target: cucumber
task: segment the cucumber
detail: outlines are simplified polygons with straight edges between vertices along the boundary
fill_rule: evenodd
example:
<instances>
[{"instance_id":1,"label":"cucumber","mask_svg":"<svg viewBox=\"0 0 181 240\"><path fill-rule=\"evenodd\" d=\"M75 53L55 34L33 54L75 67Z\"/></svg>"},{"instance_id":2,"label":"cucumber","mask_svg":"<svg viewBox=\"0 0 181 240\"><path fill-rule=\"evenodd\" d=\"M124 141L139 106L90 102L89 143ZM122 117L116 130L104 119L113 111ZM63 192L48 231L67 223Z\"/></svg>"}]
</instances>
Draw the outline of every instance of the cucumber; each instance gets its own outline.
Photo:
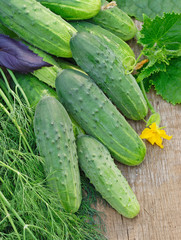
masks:
<instances>
[{"instance_id":1,"label":"cucumber","mask_svg":"<svg viewBox=\"0 0 181 240\"><path fill-rule=\"evenodd\" d=\"M34 120L34 129L38 148L41 156L45 158L44 166L48 185L52 191L56 194L63 208L68 212L74 213L78 210L81 202L81 190L80 177L76 147L74 135L71 121L66 111L62 105L59 101L52 97L45 97L41 99L36 108Z\"/></svg>"},{"instance_id":2,"label":"cucumber","mask_svg":"<svg viewBox=\"0 0 181 240\"><path fill-rule=\"evenodd\" d=\"M115 164L107 148L95 139L87 135L81 137L77 139L78 159L81 168L89 179L96 189L109 204L117 211L124 216L128 218L133 218L139 213L140 207L135 195L130 187L128 183Z\"/></svg>"},{"instance_id":3,"label":"cucumber","mask_svg":"<svg viewBox=\"0 0 181 240\"><path fill-rule=\"evenodd\" d=\"M83 21L75 21L69 23L79 32L85 32L85 31L97 36L103 39L110 48L117 53L117 56L119 56L125 67L129 69L131 67L135 64L136 61L134 53L128 44L125 42L120 38L113 34L109 31L105 29L98 25L93 24L89 22Z\"/></svg>"},{"instance_id":4,"label":"cucumber","mask_svg":"<svg viewBox=\"0 0 181 240\"><path fill-rule=\"evenodd\" d=\"M124 12L116 6L112 8L108 8L104 7L109 3L107 1L103 0L102 1L102 6L101 10L96 16L89 20L93 23L96 24L97 24L104 28L108 30L119 37L125 41L132 39L135 35L137 31L136 27L134 23L130 17Z\"/></svg>"},{"instance_id":5,"label":"cucumber","mask_svg":"<svg viewBox=\"0 0 181 240\"><path fill-rule=\"evenodd\" d=\"M104 39L94 35L87 32L78 32L73 38L72 36L70 43L73 56L76 62L96 83L125 116L130 119L137 120L143 119L147 114L148 109L147 104L141 91L137 83L135 78L130 74L125 74L125 70L121 60L119 54L112 50Z\"/></svg>"},{"instance_id":6,"label":"cucumber","mask_svg":"<svg viewBox=\"0 0 181 240\"><path fill-rule=\"evenodd\" d=\"M78 71L67 69L61 72L58 76L56 80L56 90L59 98L62 103L66 109L74 118L79 125L84 129L86 133L96 138L106 146L110 151L115 159L127 165L136 165L140 164L143 160L145 155L146 150L145 146L143 142L137 134L127 122L122 115L92 80L86 75Z\"/></svg>"},{"instance_id":7,"label":"cucumber","mask_svg":"<svg viewBox=\"0 0 181 240\"><path fill-rule=\"evenodd\" d=\"M72 56L69 43L72 35L77 31L69 24L59 16L55 14L35 0L1 0L0 17L0 21L11 30L14 32L21 38L44 51L56 56L68 58Z\"/></svg>"},{"instance_id":8,"label":"cucumber","mask_svg":"<svg viewBox=\"0 0 181 240\"><path fill-rule=\"evenodd\" d=\"M53 12L59 15L63 18L67 20L77 20L88 19L93 17L100 11L101 5L101 0L37 0L42 4Z\"/></svg>"},{"instance_id":9,"label":"cucumber","mask_svg":"<svg viewBox=\"0 0 181 240\"><path fill-rule=\"evenodd\" d=\"M41 99L46 96L50 96L55 98L58 99L57 92L46 84L40 81L34 76L30 74L22 74L16 73L16 80L23 90L30 104L31 109L35 109L36 106ZM70 118L72 122L74 134L75 138L76 137L79 135L85 134L82 128L76 123L74 119L70 116Z\"/></svg>"}]
</instances>

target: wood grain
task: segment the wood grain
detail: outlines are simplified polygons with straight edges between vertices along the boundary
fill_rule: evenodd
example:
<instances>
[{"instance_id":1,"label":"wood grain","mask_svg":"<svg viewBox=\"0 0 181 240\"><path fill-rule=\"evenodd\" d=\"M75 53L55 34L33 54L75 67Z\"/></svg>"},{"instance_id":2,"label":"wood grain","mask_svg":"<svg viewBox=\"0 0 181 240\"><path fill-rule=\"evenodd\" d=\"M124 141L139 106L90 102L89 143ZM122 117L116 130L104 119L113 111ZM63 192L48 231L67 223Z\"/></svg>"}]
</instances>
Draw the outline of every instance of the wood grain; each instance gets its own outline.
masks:
<instances>
[{"instance_id":1,"label":"wood grain","mask_svg":"<svg viewBox=\"0 0 181 240\"><path fill-rule=\"evenodd\" d=\"M133 219L127 219L123 217L108 205L104 206L99 203L97 209L105 213L104 221L106 225L107 230L105 234L108 240L177 240L181 239L181 106L179 105L173 106L165 101L152 90L148 95L155 109L160 113L162 121L160 126L165 126L165 129L168 135L173 135L173 137L170 141L166 140L163 141L164 149L152 145L145 141L147 148L147 153L144 161L140 166L134 167L125 166L116 162L117 165L130 184L140 203L141 209L139 215ZM129 121L135 130L140 134L145 127L145 123L142 121L135 122L133 121ZM139 54L140 48L133 39L129 43L133 48L137 57ZM140 22L136 24L140 27Z\"/></svg>"},{"instance_id":2,"label":"wood grain","mask_svg":"<svg viewBox=\"0 0 181 240\"><path fill-rule=\"evenodd\" d=\"M164 101L152 91L149 95L150 99L153 99L152 102L155 107L160 113L162 117L162 126L165 126L168 135L173 135L173 138L169 141L166 140L163 142L164 146L164 150L156 146L153 146L146 142L147 152L144 162L140 165L136 167L129 167L116 163L128 181L139 201L141 206L140 214L134 219L127 219L118 214L116 211L109 206L98 205L98 209L106 214L104 220L106 225L107 231L106 235L109 240L177 240L181 239L181 157L181 129L180 131L181 108L179 105L173 106ZM146 123L129 121L136 131L140 134Z\"/></svg>"}]
</instances>

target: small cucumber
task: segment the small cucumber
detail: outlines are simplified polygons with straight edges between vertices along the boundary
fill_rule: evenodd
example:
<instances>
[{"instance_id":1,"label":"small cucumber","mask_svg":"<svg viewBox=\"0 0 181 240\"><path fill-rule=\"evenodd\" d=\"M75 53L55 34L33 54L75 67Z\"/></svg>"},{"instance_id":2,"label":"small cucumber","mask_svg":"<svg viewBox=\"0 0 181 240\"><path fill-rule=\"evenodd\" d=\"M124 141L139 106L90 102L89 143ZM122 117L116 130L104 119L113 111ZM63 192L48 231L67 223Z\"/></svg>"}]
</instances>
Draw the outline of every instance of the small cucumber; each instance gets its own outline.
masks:
<instances>
[{"instance_id":1,"label":"small cucumber","mask_svg":"<svg viewBox=\"0 0 181 240\"><path fill-rule=\"evenodd\" d=\"M71 121L66 111L62 105L59 101L52 97L45 97L41 99L36 108L34 120L34 129L38 148L41 156L45 158L44 166L47 177L48 184L50 188L56 195L64 209L68 212L74 213L78 210L82 199L81 194L80 174L79 171L77 154L74 134Z\"/></svg>"},{"instance_id":2,"label":"small cucumber","mask_svg":"<svg viewBox=\"0 0 181 240\"><path fill-rule=\"evenodd\" d=\"M103 0L102 1L102 6L101 10L96 16L89 20L93 23L96 24L97 24L111 32L119 37L125 41L132 39L135 35L137 31L136 27L132 19L124 12L116 6L112 7L107 7L105 6L109 6L107 1Z\"/></svg>"},{"instance_id":3,"label":"small cucumber","mask_svg":"<svg viewBox=\"0 0 181 240\"><path fill-rule=\"evenodd\" d=\"M67 20L77 20L88 19L93 17L100 11L101 5L101 0L37 0L43 5L48 8L53 12L59 15L63 18Z\"/></svg>"},{"instance_id":4,"label":"small cucumber","mask_svg":"<svg viewBox=\"0 0 181 240\"><path fill-rule=\"evenodd\" d=\"M85 175L89 178L91 182L106 201L122 215L128 218L133 218L139 213L140 207L135 195L130 187L128 183L115 164L108 150L99 142L95 139L91 137L87 136L83 136L78 138L77 142L78 154L78 158L81 169L85 172Z\"/></svg>"}]
</instances>

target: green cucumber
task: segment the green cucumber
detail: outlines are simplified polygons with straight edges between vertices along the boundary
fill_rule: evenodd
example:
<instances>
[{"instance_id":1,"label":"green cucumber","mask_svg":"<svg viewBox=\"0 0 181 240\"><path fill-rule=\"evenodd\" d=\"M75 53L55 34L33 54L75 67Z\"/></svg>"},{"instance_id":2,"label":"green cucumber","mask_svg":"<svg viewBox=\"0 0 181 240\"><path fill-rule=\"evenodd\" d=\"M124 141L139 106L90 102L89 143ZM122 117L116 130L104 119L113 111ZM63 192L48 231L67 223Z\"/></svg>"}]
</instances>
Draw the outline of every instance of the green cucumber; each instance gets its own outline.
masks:
<instances>
[{"instance_id":1,"label":"green cucumber","mask_svg":"<svg viewBox=\"0 0 181 240\"><path fill-rule=\"evenodd\" d=\"M148 109L147 104L141 91L137 83L135 78L130 74L126 74L121 60L119 54L112 50L105 40L99 37L94 35L87 32L78 32L73 38L72 36L70 43L73 56L76 62L96 83L102 90L118 108L127 118L135 120L139 120L144 118L147 114Z\"/></svg>"},{"instance_id":2,"label":"green cucumber","mask_svg":"<svg viewBox=\"0 0 181 240\"><path fill-rule=\"evenodd\" d=\"M123 63L124 66L129 69L131 67L136 63L134 62L136 62L134 53L128 44L118 37L109 31L105 29L98 25L93 24L89 22L83 21L73 21L75 22L71 22L71 25L79 32L85 31L95 35L103 39L110 48L117 53Z\"/></svg>"},{"instance_id":3,"label":"green cucumber","mask_svg":"<svg viewBox=\"0 0 181 240\"><path fill-rule=\"evenodd\" d=\"M67 69L62 71L56 80L56 90L59 98L62 103L65 107L67 111L71 114L79 125L84 129L86 133L95 137L107 147L110 151L115 159L127 165L136 165L140 164L143 160L145 155L146 150L145 146L143 142L137 134L127 122L121 114L93 81L86 75L78 71Z\"/></svg>"},{"instance_id":4,"label":"green cucumber","mask_svg":"<svg viewBox=\"0 0 181 240\"><path fill-rule=\"evenodd\" d=\"M128 183L115 164L107 148L95 139L86 135L81 137L77 139L78 159L81 168L85 173L85 175L89 178L91 182L95 187L96 189L109 204L117 211L124 216L128 218L133 218L139 213L140 207L135 195L130 187Z\"/></svg>"},{"instance_id":5,"label":"green cucumber","mask_svg":"<svg viewBox=\"0 0 181 240\"><path fill-rule=\"evenodd\" d=\"M71 37L76 31L73 27L59 16L55 14L41 4L34 0L1 0L0 15L0 21L11 30L17 34L18 36L36 47L53 55L60 57L64 57L68 58L72 56L69 43Z\"/></svg>"},{"instance_id":6,"label":"green cucumber","mask_svg":"<svg viewBox=\"0 0 181 240\"><path fill-rule=\"evenodd\" d=\"M53 12L59 15L63 18L67 20L77 20L88 19L93 17L100 11L101 5L101 0L56 0L37 0L43 5L48 8Z\"/></svg>"},{"instance_id":7,"label":"green cucumber","mask_svg":"<svg viewBox=\"0 0 181 240\"><path fill-rule=\"evenodd\" d=\"M124 12L116 6L106 8L106 6L108 3L107 1L103 0L102 1L102 6L101 10L96 16L89 20L93 23L96 24L97 24L104 28L108 30L119 37L125 41L132 39L135 35L137 31L136 27L134 23L130 17Z\"/></svg>"},{"instance_id":8,"label":"green cucumber","mask_svg":"<svg viewBox=\"0 0 181 240\"><path fill-rule=\"evenodd\" d=\"M41 99L36 108L34 120L34 129L38 148L41 156L45 158L44 166L47 177L47 183L50 188L56 195L64 209L68 212L74 213L78 210L81 202L81 190L80 177L76 147L74 135L71 121L66 111L62 105L59 101L52 97L45 97Z\"/></svg>"}]
</instances>

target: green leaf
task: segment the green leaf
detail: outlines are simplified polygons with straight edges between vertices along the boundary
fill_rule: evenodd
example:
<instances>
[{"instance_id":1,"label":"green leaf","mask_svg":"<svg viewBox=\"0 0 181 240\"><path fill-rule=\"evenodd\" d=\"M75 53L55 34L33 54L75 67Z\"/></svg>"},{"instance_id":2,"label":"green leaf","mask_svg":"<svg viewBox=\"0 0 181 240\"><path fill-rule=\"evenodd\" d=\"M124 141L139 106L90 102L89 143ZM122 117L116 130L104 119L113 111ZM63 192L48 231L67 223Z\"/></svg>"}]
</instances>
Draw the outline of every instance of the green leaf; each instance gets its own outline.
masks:
<instances>
[{"instance_id":1,"label":"green leaf","mask_svg":"<svg viewBox=\"0 0 181 240\"><path fill-rule=\"evenodd\" d=\"M152 84L153 86L152 79L148 78L145 78L143 82L144 86L146 92L149 92L149 89L150 91Z\"/></svg>"},{"instance_id":2,"label":"green leaf","mask_svg":"<svg viewBox=\"0 0 181 240\"><path fill-rule=\"evenodd\" d=\"M164 48L167 54L176 54L176 53L181 55L181 14L170 13L166 13L162 18L157 16L153 21L149 18L145 16L144 19L144 23L143 27L141 31L142 36L139 40L139 44L140 43L148 48L152 48L152 51Z\"/></svg>"},{"instance_id":3,"label":"green leaf","mask_svg":"<svg viewBox=\"0 0 181 240\"><path fill-rule=\"evenodd\" d=\"M166 13L162 18L157 16L156 18L152 20L144 15L144 23L143 27L141 31L141 37L138 42L142 44L144 48L142 52L148 58L149 62L146 67L142 69L142 70L138 76L137 81L139 82L146 78L149 78L152 74L157 73L161 71L165 72L167 67L169 64L170 59L181 56L181 14L170 13Z\"/></svg>"},{"instance_id":4,"label":"green leaf","mask_svg":"<svg viewBox=\"0 0 181 240\"><path fill-rule=\"evenodd\" d=\"M148 17L153 18L157 15L162 16L164 12L170 12L181 13L181 1L179 0L134 0L116 0L118 7L119 7L129 15L132 16L137 17L135 18L141 21L143 20L143 14L146 14Z\"/></svg>"},{"instance_id":5,"label":"green leaf","mask_svg":"<svg viewBox=\"0 0 181 240\"><path fill-rule=\"evenodd\" d=\"M167 72L159 72L158 74L154 74L152 77L153 81L152 81L155 87L155 89L158 95L160 95L167 101L175 105L181 103L181 70L180 72L181 66L181 57L173 59L172 59L169 66L167 66L166 71Z\"/></svg>"},{"instance_id":6,"label":"green leaf","mask_svg":"<svg viewBox=\"0 0 181 240\"><path fill-rule=\"evenodd\" d=\"M149 78L153 73L157 73L161 71L166 71L166 64L162 62L163 63L158 63L157 61L153 62L150 61L150 62L141 72L138 76L137 78L137 82L139 82L145 79L145 78Z\"/></svg>"}]
</instances>

